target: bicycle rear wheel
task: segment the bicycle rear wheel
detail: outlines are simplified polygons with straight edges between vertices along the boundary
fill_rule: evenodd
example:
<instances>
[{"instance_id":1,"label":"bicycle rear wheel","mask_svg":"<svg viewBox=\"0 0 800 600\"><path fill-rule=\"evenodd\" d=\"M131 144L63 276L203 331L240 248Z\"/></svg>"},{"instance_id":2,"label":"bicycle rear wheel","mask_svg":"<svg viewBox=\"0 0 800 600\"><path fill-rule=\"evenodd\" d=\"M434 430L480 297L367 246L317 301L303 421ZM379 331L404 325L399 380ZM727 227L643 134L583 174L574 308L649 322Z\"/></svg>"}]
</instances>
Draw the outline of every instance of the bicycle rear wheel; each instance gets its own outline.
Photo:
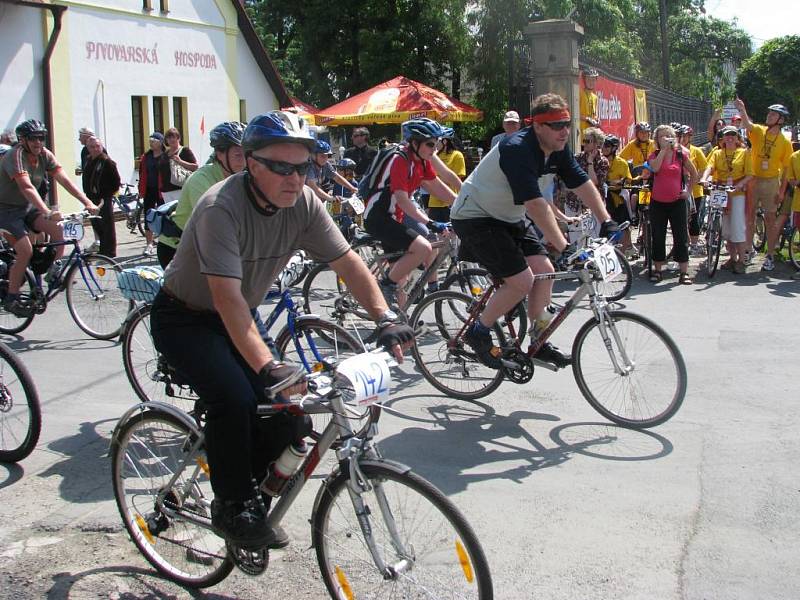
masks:
<instances>
[{"instance_id":1,"label":"bicycle rear wheel","mask_svg":"<svg viewBox=\"0 0 800 600\"><path fill-rule=\"evenodd\" d=\"M28 456L34 449L39 439L41 428L41 410L37 391L29 372L17 355L6 344L0 343L0 462L17 462Z\"/></svg>"},{"instance_id":2,"label":"bicycle rear wheel","mask_svg":"<svg viewBox=\"0 0 800 600\"><path fill-rule=\"evenodd\" d=\"M349 487L349 473L341 473L321 489L312 525L312 538L323 579L331 597L371 599L384 598L474 599L487 600L493 598L492 580L486 557L474 532L462 514L434 485L400 465L373 462L360 464L367 490L357 496L361 510L355 510ZM385 574L379 571L365 542L360 521L367 521L379 555L387 568Z\"/></svg>"},{"instance_id":3,"label":"bicycle rear wheel","mask_svg":"<svg viewBox=\"0 0 800 600\"><path fill-rule=\"evenodd\" d=\"M124 297L118 287L117 278L122 269L113 259L97 254L86 254L69 271L65 277L66 299L69 312L80 329L92 337L99 339L112 339L120 334L124 320L134 306L134 302Z\"/></svg>"},{"instance_id":4,"label":"bicycle rear wheel","mask_svg":"<svg viewBox=\"0 0 800 600\"><path fill-rule=\"evenodd\" d=\"M280 332L276 341L276 349L281 359L303 365L306 370L311 372L317 364L325 358L335 357L340 360L365 352L363 346L344 329L332 323L316 319L303 319L296 322L293 336L288 326ZM380 416L380 407L375 405L364 407L345 404L347 412L344 416L349 420L354 432L358 435L363 434L372 422L377 422ZM331 413L311 414L313 426L312 438L317 439L331 420Z\"/></svg>"},{"instance_id":5,"label":"bicycle rear wheel","mask_svg":"<svg viewBox=\"0 0 800 600\"><path fill-rule=\"evenodd\" d=\"M462 333L474 303L472 297L453 291L444 290L427 296L418 304L409 321L415 329L416 342L411 348L417 367L425 379L438 390L453 398L472 400L487 396L500 386L504 378L502 370L496 370L482 364L464 340ZM495 324L492 335L494 344L498 346L504 345L505 337L501 328Z\"/></svg>"},{"instance_id":6,"label":"bicycle rear wheel","mask_svg":"<svg viewBox=\"0 0 800 600\"><path fill-rule=\"evenodd\" d=\"M133 415L121 428L112 446L112 479L116 503L126 528L133 542L151 564L166 577L185 586L204 587L214 585L226 577L234 567L228 556L224 540L215 535L210 527L210 503L213 495L207 473L207 463L202 455L189 455L197 437L184 422L163 411L151 410ZM188 513L208 523L207 528L180 517L181 513ZM172 486L168 486L170 479L181 470L180 476ZM184 463L194 458L198 462Z\"/></svg>"},{"instance_id":7,"label":"bicycle rear wheel","mask_svg":"<svg viewBox=\"0 0 800 600\"><path fill-rule=\"evenodd\" d=\"M653 427L666 421L676 413L684 400L687 384L687 374L684 360L676 344L660 326L640 315L623 311L611 311L604 314L606 334L605 338L596 318L589 319L578 331L572 349L573 373L580 390L591 406L606 418L621 425L634 428ZM624 372L620 374L615 369L610 357L611 351Z\"/></svg>"},{"instance_id":8,"label":"bicycle rear wheel","mask_svg":"<svg viewBox=\"0 0 800 600\"><path fill-rule=\"evenodd\" d=\"M706 235L707 252L706 263L709 278L713 278L716 272L718 266L722 243L721 236L721 217L718 213L713 216L711 223Z\"/></svg>"},{"instance_id":9,"label":"bicycle rear wheel","mask_svg":"<svg viewBox=\"0 0 800 600\"><path fill-rule=\"evenodd\" d=\"M762 252L766 250L767 238L766 226L764 214L760 209L756 214L755 221L753 243L753 249L758 252Z\"/></svg>"},{"instance_id":10,"label":"bicycle rear wheel","mask_svg":"<svg viewBox=\"0 0 800 600\"><path fill-rule=\"evenodd\" d=\"M159 401L172 404L186 412L193 411L197 397L189 386L174 382L174 375L164 359L156 349L153 342L150 325L151 305L146 304L131 312L125 322L121 336L122 357L125 373L135 393L142 402Z\"/></svg>"},{"instance_id":11,"label":"bicycle rear wheel","mask_svg":"<svg viewBox=\"0 0 800 600\"><path fill-rule=\"evenodd\" d=\"M788 242L788 250L790 261L796 270L800 270L800 229L792 226Z\"/></svg>"},{"instance_id":12,"label":"bicycle rear wheel","mask_svg":"<svg viewBox=\"0 0 800 600\"><path fill-rule=\"evenodd\" d=\"M26 329L33 321L34 315L20 317L10 312L6 311L1 302L7 293L8 289L8 279L0 279L0 288L1 292L0 296L0 333L11 334L16 334ZM26 305L31 305L34 300L35 281L30 271L26 270L24 279L19 291L19 297L21 302ZM7 270L10 269L10 263L1 258L6 268L6 278L7 276Z\"/></svg>"}]
</instances>

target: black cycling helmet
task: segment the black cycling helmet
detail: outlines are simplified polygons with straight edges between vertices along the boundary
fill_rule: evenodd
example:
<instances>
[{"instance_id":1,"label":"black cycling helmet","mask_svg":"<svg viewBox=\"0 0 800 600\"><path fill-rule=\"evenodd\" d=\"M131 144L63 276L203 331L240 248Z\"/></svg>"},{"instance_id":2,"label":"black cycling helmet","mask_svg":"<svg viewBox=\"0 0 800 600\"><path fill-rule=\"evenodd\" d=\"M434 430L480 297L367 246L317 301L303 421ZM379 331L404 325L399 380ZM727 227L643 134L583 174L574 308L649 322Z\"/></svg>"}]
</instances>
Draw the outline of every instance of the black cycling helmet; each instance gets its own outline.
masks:
<instances>
[{"instance_id":1,"label":"black cycling helmet","mask_svg":"<svg viewBox=\"0 0 800 600\"><path fill-rule=\"evenodd\" d=\"M619 148L621 142L618 136L612 135L607 135L603 143L603 146L607 146L612 147L616 149Z\"/></svg>"},{"instance_id":2,"label":"black cycling helmet","mask_svg":"<svg viewBox=\"0 0 800 600\"><path fill-rule=\"evenodd\" d=\"M420 118L407 121L402 124L402 134L404 140L419 139L437 139L443 137L446 132L436 121L428 118Z\"/></svg>"},{"instance_id":3,"label":"black cycling helmet","mask_svg":"<svg viewBox=\"0 0 800 600\"><path fill-rule=\"evenodd\" d=\"M242 147L247 155L254 151L275 143L300 143L307 147L310 152L314 151L316 141L309 131L306 121L294 114L282 111L274 111L257 116L250 121L243 134Z\"/></svg>"},{"instance_id":4,"label":"black cycling helmet","mask_svg":"<svg viewBox=\"0 0 800 600\"><path fill-rule=\"evenodd\" d=\"M357 166L355 161L349 158L342 158L337 163L336 167L340 169L350 169L355 170L356 166Z\"/></svg>"},{"instance_id":5,"label":"black cycling helmet","mask_svg":"<svg viewBox=\"0 0 800 600\"><path fill-rule=\"evenodd\" d=\"M647 122L641 121L643 122L637 122L635 126L635 130L636 132L643 131L649 132L651 131L651 127L649 123Z\"/></svg>"},{"instance_id":6,"label":"black cycling helmet","mask_svg":"<svg viewBox=\"0 0 800 600\"><path fill-rule=\"evenodd\" d=\"M21 139L26 138L32 135L36 135L38 134L45 135L49 132L43 122L34 119L29 119L22 122L16 127L15 132L18 138Z\"/></svg>"},{"instance_id":7,"label":"black cycling helmet","mask_svg":"<svg viewBox=\"0 0 800 600\"><path fill-rule=\"evenodd\" d=\"M594 68L588 68L583 71L584 78L585 77L597 77L599 76L598 71Z\"/></svg>"},{"instance_id":8,"label":"black cycling helmet","mask_svg":"<svg viewBox=\"0 0 800 600\"><path fill-rule=\"evenodd\" d=\"M778 104L773 104L768 107L768 111L776 112L786 119L790 116L790 112L784 105Z\"/></svg>"},{"instance_id":9,"label":"black cycling helmet","mask_svg":"<svg viewBox=\"0 0 800 600\"><path fill-rule=\"evenodd\" d=\"M235 121L230 121L219 124L210 131L210 144L213 149L223 151L232 146L241 146L244 132L246 127L243 123Z\"/></svg>"}]
</instances>

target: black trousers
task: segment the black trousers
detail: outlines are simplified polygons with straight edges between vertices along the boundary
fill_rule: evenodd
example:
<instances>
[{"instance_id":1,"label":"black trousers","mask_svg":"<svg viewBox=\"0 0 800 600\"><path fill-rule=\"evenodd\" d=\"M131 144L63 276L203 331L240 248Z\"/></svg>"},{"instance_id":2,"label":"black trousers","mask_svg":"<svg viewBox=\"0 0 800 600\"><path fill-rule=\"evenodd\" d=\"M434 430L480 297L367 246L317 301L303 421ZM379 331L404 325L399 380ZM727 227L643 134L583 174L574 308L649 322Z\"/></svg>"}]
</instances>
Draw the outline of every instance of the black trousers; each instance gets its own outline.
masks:
<instances>
[{"instance_id":1,"label":"black trousers","mask_svg":"<svg viewBox=\"0 0 800 600\"><path fill-rule=\"evenodd\" d=\"M162 291L156 296L151 313L151 331L156 348L192 387L197 393L206 411L206 449L212 487L216 497L226 500L244 500L254 496L253 479L260 482L266 474L268 464L276 459L288 444L303 437L308 430L308 418L282 415L261 420L256 414L257 403L263 400L263 383L235 348L218 314L191 311Z\"/></svg>"},{"instance_id":2,"label":"black trousers","mask_svg":"<svg viewBox=\"0 0 800 600\"><path fill-rule=\"evenodd\" d=\"M102 205L98 214L102 218L90 220L92 227L95 232L100 243L99 253L112 258L116 256L116 233L115 224L113 216L113 202L112 198L102 199ZM94 202L99 204L99 201Z\"/></svg>"},{"instance_id":3,"label":"black trousers","mask_svg":"<svg viewBox=\"0 0 800 600\"><path fill-rule=\"evenodd\" d=\"M689 258L688 211L688 206L686 200L681 199L674 202L662 202L651 200L650 207L650 216L652 231L653 259L657 262L664 262L666 258L666 244L667 224L669 223L673 233L673 252L674 258L678 263L688 262Z\"/></svg>"}]
</instances>

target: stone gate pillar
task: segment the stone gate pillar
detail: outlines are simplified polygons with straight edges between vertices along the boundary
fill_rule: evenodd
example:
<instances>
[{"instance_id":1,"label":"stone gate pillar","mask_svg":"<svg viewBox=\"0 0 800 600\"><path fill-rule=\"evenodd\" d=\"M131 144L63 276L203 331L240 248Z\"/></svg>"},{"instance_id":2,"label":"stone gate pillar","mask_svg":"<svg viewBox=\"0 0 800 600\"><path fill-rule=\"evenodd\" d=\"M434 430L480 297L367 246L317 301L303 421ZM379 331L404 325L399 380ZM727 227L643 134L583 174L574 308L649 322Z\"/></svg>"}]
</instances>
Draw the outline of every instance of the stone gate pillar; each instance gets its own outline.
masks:
<instances>
[{"instance_id":1,"label":"stone gate pillar","mask_svg":"<svg viewBox=\"0 0 800 600\"><path fill-rule=\"evenodd\" d=\"M532 61L531 74L534 96L550 92L558 94L566 99L570 107L574 125L571 132L570 145L573 150L580 148L579 139L580 132L579 123L579 83L580 71L578 59L578 47L584 31L580 25L568 20L547 20L530 23L524 30L530 44Z\"/></svg>"}]
</instances>

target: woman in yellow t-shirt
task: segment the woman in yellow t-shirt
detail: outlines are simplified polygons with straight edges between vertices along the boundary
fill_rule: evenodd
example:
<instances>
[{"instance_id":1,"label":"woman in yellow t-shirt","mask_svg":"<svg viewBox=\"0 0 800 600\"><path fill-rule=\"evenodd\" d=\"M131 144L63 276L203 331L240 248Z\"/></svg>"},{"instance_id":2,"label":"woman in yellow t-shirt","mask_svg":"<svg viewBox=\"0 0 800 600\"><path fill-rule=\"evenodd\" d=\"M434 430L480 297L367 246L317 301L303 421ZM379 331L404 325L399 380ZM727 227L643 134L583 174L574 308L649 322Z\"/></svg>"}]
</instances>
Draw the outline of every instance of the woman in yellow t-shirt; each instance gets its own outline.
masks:
<instances>
[{"instance_id":1,"label":"woman in yellow t-shirt","mask_svg":"<svg viewBox=\"0 0 800 600\"><path fill-rule=\"evenodd\" d=\"M452 138L442 138L439 143L440 147L438 154L438 158L453 172L463 181L466 176L465 160L463 153L457 149ZM428 216L433 220L439 222L446 223L450 221L450 206L446 201L431 194L428 204Z\"/></svg>"},{"instance_id":2,"label":"woman in yellow t-shirt","mask_svg":"<svg viewBox=\"0 0 800 600\"><path fill-rule=\"evenodd\" d=\"M747 248L745 214L745 190L753 175L752 154L740 144L739 133L735 127L728 126L721 130L723 138L722 147L708 156L708 165L702 177L702 182L707 182L710 176L714 183L733 187L735 191L729 192L728 205L723 216L722 236L726 239L730 259L720 268L729 269L738 274L745 273L745 253Z\"/></svg>"}]
</instances>

